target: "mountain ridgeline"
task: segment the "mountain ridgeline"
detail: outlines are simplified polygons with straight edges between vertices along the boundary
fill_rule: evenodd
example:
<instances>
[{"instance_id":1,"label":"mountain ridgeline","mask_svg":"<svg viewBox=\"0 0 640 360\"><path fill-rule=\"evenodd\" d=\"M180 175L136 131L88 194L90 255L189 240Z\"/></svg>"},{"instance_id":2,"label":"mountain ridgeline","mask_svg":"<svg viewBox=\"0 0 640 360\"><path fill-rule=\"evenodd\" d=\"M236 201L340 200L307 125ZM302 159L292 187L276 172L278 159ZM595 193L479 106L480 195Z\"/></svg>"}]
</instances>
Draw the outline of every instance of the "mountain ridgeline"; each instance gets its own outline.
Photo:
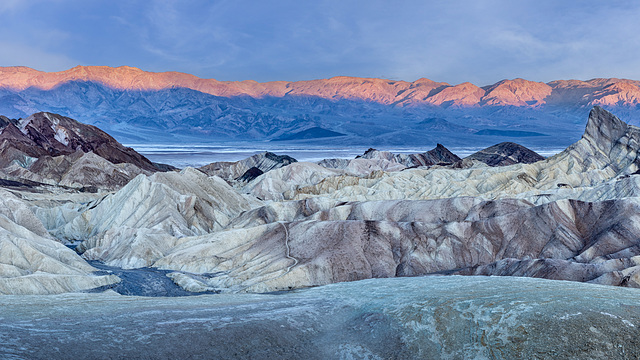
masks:
<instances>
[{"instance_id":1,"label":"mountain ridgeline","mask_svg":"<svg viewBox=\"0 0 640 360\"><path fill-rule=\"evenodd\" d=\"M640 81L620 79L561 80L544 83L520 79L504 80L482 88L468 82L456 85L424 79L411 82L380 79L347 77L292 82L280 81L261 83L253 81L225 82L175 72L153 73L130 67L77 67L65 71L48 73L24 67L0 67L0 112L12 118L23 118L40 111L54 112L103 128L120 141L137 142L225 141L269 141L302 142L315 144L381 146L387 145L434 146L440 141L450 146L487 146L510 140L528 146L566 146L579 136L590 108L595 105L611 110L634 123L638 113L636 106L640 103Z\"/></svg>"}]
</instances>

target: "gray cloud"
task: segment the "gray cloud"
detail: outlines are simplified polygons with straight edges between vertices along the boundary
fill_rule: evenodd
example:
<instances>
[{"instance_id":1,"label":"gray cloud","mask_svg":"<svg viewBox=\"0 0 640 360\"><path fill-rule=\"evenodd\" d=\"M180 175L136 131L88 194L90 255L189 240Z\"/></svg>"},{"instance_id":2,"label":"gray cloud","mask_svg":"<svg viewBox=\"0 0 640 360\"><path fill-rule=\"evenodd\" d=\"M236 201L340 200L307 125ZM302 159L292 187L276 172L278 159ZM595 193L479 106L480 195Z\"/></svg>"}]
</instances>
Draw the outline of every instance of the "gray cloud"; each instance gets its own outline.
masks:
<instances>
[{"instance_id":1,"label":"gray cloud","mask_svg":"<svg viewBox=\"0 0 640 360\"><path fill-rule=\"evenodd\" d=\"M484 86L506 78L521 77L542 82L562 78L623 77L640 79L640 70L635 59L640 56L640 40L636 35L640 30L640 7L633 2L588 0L577 2L538 0L517 1L499 0L477 1L343 1L323 0L308 2L285 0L268 2L243 0L135 1L124 2L60 0L53 2L7 2L0 6L0 20L7 25L0 37L0 42L11 45L12 53L0 55L0 65L24 64L47 70L63 70L71 62L87 65L130 65L153 71L177 70L222 80L299 80L345 75L413 80L422 77L453 83L468 81ZM51 58L52 62L37 59L36 53Z\"/></svg>"}]
</instances>

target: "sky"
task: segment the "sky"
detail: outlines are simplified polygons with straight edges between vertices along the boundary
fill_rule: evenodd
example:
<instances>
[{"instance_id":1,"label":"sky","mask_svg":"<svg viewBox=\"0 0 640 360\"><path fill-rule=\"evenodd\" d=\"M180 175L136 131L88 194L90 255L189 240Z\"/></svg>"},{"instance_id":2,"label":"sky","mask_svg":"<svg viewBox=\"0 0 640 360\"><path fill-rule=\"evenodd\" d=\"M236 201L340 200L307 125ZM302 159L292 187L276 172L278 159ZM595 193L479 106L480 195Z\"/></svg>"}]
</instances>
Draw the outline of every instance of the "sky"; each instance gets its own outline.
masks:
<instances>
[{"instance_id":1,"label":"sky","mask_svg":"<svg viewBox=\"0 0 640 360\"><path fill-rule=\"evenodd\" d=\"M482 0L464 1L294 0L255 1L155 0L1 0L0 5L0 66L26 66L45 71L61 71L79 65L133 66L148 71L178 71L220 80L293 81L345 76L372 77L411 81L424 78L456 84L468 81L480 86L492 84L503 79L521 78L546 82L558 79L588 79L599 77L640 78L640 2L632 1Z\"/></svg>"}]
</instances>

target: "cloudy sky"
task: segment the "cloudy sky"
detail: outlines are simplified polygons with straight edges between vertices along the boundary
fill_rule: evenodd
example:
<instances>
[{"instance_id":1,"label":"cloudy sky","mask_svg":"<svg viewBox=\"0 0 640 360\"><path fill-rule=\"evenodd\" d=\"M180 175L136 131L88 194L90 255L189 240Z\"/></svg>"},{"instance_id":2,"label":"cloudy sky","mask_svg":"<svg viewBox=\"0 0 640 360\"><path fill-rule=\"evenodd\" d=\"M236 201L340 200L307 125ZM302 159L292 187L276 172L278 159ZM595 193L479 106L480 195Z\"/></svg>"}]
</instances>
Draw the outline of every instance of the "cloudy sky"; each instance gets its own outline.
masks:
<instances>
[{"instance_id":1,"label":"cloudy sky","mask_svg":"<svg viewBox=\"0 0 640 360\"><path fill-rule=\"evenodd\" d=\"M574 78L617 77L640 79L640 2L626 1L489 0L459 1L297 0L232 0L228 1L184 0L122 0L1 0L0 5L0 66L22 65L45 71L61 71L77 65L133 66L149 71L179 71L221 80L307 80L341 75L385 78L412 81L422 77L454 84L469 81L481 86L507 78L521 77L537 81Z\"/></svg>"}]
</instances>

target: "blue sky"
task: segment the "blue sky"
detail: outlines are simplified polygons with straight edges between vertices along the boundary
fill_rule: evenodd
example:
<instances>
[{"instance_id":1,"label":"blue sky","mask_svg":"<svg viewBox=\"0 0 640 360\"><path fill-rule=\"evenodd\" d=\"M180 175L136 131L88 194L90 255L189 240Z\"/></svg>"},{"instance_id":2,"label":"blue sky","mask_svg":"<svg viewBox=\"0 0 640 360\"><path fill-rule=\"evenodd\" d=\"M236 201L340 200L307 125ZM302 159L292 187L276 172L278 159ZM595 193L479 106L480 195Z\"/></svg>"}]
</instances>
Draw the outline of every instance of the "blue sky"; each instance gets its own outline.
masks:
<instances>
[{"instance_id":1,"label":"blue sky","mask_svg":"<svg viewBox=\"0 0 640 360\"><path fill-rule=\"evenodd\" d=\"M229 1L93 0L1 0L0 5L0 66L23 65L46 71L61 71L77 65L133 66L149 71L180 71L218 80L307 80L341 75L384 78L412 81L422 77L454 84L469 81L481 86L494 83L502 79L520 77L537 81L574 78L615 77L640 79L640 2L616 1L551 1L547 0L431 1L323 1L258 1L235 0Z\"/></svg>"}]
</instances>

